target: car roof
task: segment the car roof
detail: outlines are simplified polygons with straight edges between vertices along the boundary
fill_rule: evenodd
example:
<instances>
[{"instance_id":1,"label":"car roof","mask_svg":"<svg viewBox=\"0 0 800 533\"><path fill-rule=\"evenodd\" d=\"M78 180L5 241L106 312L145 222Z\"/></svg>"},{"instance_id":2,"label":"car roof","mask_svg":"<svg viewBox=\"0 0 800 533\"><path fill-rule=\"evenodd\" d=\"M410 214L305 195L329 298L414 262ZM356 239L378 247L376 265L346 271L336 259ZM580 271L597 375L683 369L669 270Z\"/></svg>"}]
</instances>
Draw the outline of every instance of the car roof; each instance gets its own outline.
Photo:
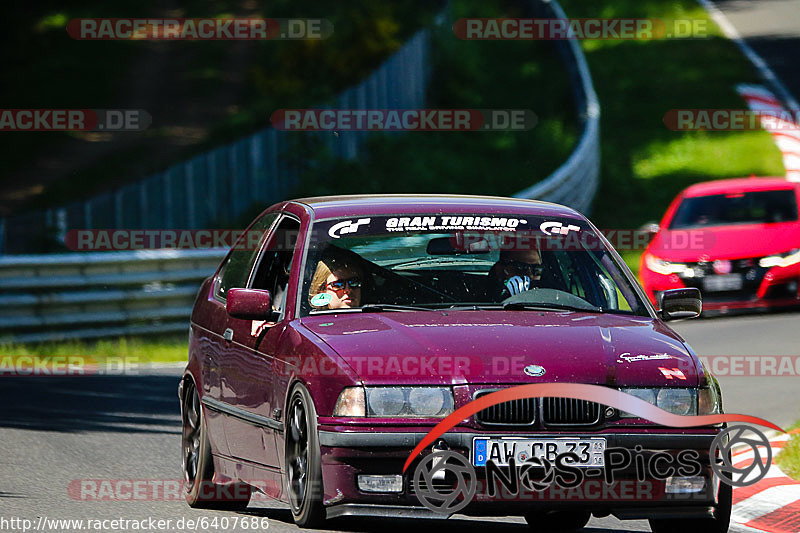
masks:
<instances>
[{"instance_id":1,"label":"car roof","mask_svg":"<svg viewBox=\"0 0 800 533\"><path fill-rule=\"evenodd\" d=\"M752 177L748 178L739 178L709 181L695 184L687 188L684 192L684 197L692 197L742 192L772 190L782 190L795 188L797 184L780 177Z\"/></svg>"},{"instance_id":2,"label":"car roof","mask_svg":"<svg viewBox=\"0 0 800 533\"><path fill-rule=\"evenodd\" d=\"M503 197L459 195L413 194L388 194L384 195L348 195L301 198L289 202L302 204L313 210L315 218L320 219L325 218L395 214L459 213L470 214L524 214L582 219L582 215L573 209L566 206L542 201Z\"/></svg>"}]
</instances>

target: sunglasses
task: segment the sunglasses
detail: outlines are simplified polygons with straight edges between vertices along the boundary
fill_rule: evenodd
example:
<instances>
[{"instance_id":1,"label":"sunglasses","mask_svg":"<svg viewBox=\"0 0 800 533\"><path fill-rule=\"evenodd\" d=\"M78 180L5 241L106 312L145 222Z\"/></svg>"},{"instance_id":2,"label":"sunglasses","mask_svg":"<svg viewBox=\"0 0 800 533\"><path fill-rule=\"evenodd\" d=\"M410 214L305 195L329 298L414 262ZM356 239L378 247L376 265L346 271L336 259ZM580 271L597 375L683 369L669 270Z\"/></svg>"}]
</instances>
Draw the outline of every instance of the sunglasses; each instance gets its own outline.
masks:
<instances>
[{"instance_id":1,"label":"sunglasses","mask_svg":"<svg viewBox=\"0 0 800 533\"><path fill-rule=\"evenodd\" d=\"M337 291L343 290L346 286L352 289L356 289L361 287L361 281L358 277L354 277L344 280L337 280L326 284L327 288L332 290Z\"/></svg>"},{"instance_id":2,"label":"sunglasses","mask_svg":"<svg viewBox=\"0 0 800 533\"><path fill-rule=\"evenodd\" d=\"M519 272L527 273L527 274L535 276L541 276L544 267L540 264L533 264L521 261L515 260L505 260L501 262L502 266L511 268Z\"/></svg>"}]
</instances>

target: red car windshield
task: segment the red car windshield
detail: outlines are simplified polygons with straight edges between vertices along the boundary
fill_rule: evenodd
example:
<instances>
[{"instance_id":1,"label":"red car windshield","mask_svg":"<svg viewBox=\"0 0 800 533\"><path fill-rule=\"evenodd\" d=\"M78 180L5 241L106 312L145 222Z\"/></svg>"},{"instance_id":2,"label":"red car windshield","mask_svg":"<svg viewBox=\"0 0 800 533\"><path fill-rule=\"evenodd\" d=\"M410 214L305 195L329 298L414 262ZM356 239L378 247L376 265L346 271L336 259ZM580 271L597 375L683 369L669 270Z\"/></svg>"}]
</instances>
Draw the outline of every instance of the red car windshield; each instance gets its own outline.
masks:
<instances>
[{"instance_id":1,"label":"red car windshield","mask_svg":"<svg viewBox=\"0 0 800 533\"><path fill-rule=\"evenodd\" d=\"M543 307L568 310L648 315L633 285L605 245L584 221L513 215L418 215L413 214L316 221L313 225L310 246L305 266L301 297L302 315L352 308L407 307L430 309L463 308Z\"/></svg>"},{"instance_id":2,"label":"red car windshield","mask_svg":"<svg viewBox=\"0 0 800 533\"><path fill-rule=\"evenodd\" d=\"M669 225L669 229L682 229L712 226L744 224L774 223L798 220L798 210L794 189L743 192L685 198L680 204Z\"/></svg>"}]
</instances>

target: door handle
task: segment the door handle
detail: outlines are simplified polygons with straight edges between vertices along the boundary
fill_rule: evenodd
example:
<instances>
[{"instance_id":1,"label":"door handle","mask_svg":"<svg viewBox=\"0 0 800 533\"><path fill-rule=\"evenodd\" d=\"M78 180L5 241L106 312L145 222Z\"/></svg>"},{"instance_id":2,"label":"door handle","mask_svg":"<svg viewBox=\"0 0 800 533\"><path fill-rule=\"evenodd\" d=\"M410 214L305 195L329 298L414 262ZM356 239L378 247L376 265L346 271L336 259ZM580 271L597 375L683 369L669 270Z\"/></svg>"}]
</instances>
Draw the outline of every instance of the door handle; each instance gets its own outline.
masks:
<instances>
[{"instance_id":1,"label":"door handle","mask_svg":"<svg viewBox=\"0 0 800 533\"><path fill-rule=\"evenodd\" d=\"M233 337L233 331L231 328L227 328L224 332L223 337L226 341L232 341Z\"/></svg>"}]
</instances>

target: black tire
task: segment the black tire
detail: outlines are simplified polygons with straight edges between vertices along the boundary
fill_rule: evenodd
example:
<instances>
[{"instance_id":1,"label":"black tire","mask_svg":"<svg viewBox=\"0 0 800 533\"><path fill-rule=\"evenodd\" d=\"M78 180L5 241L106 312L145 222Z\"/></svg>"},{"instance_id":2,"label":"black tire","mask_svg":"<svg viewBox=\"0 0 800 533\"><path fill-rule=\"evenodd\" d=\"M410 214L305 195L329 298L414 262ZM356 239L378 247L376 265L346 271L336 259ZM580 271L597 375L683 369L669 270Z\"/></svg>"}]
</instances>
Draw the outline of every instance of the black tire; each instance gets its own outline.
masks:
<instances>
[{"instance_id":1,"label":"black tire","mask_svg":"<svg viewBox=\"0 0 800 533\"><path fill-rule=\"evenodd\" d=\"M182 465L186 483L184 496L189 506L195 508L226 510L243 510L248 506L252 488L246 484L221 485L213 483L214 465L201 404L195 385L190 379L184 383L183 399L181 403L182 431Z\"/></svg>"},{"instance_id":2,"label":"black tire","mask_svg":"<svg viewBox=\"0 0 800 533\"><path fill-rule=\"evenodd\" d=\"M321 457L317 428L317 415L310 395L303 385L297 384L292 388L286 410L285 444L286 486L294 522L301 528L317 528L325 522L326 514L322 500L323 499Z\"/></svg>"},{"instance_id":3,"label":"black tire","mask_svg":"<svg viewBox=\"0 0 800 533\"><path fill-rule=\"evenodd\" d=\"M525 515L525 519L532 531L551 532L563 532L578 531L584 528L588 523L591 517L591 513L587 511L531 511Z\"/></svg>"},{"instance_id":4,"label":"black tire","mask_svg":"<svg viewBox=\"0 0 800 533\"><path fill-rule=\"evenodd\" d=\"M726 483L722 483L719 490L719 504L714 508L714 518L677 519L649 520L651 531L655 533L686 533L692 531L701 531L704 533L726 533L729 529L732 507L732 487Z\"/></svg>"}]
</instances>

